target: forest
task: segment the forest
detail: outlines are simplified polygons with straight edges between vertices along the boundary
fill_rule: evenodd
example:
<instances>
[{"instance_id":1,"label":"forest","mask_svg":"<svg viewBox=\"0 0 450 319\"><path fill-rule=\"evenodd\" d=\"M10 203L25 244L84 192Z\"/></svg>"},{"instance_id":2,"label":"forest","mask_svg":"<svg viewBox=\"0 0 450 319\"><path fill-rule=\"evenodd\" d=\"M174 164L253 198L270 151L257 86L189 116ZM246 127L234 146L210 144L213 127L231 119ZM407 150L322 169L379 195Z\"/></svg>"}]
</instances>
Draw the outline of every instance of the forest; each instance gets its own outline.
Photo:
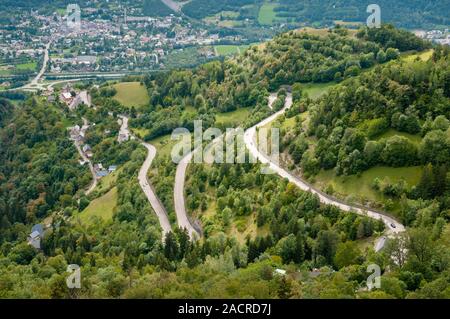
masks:
<instances>
[{"instance_id":1,"label":"forest","mask_svg":"<svg viewBox=\"0 0 450 319\"><path fill-rule=\"evenodd\" d=\"M450 75L448 49L427 44L405 32L386 25L377 31L361 30L355 35L340 27L320 36L294 31L279 36L265 44L253 46L242 55L208 63L195 68L148 75L141 80L150 95L149 105L139 109L125 107L113 99L115 93L108 84L88 88L95 108L80 107L75 113L57 102L50 103L40 96L32 95L14 105L1 99L0 158L3 164L0 169L0 298L450 298L450 230L448 226L450 183L447 164L450 157L449 121ZM131 128L151 143L170 134L173 128L183 126L192 130L193 120L202 119L204 126L220 125L219 118L240 110L250 110L247 116L228 122L247 128L281 108L287 93L285 87L292 91L294 106L276 124L282 127L282 149L291 161L292 169L312 177L323 169L333 170L340 176L355 175L380 164L396 167L411 165L424 166L420 183L413 189L379 182L377 187L402 198L402 207L396 217L407 226L406 232L388 241L382 251L376 252L372 243L383 234L386 224L366 216L345 213L334 206L322 204L316 195L303 191L276 175L261 174L260 164L190 164L185 192L188 212L202 223L203 238L190 242L187 232L176 227L163 240L157 218L139 185L137 176L147 151L135 140L119 145L117 141L117 114L129 115ZM67 127L81 122L83 117L94 124L85 137L94 151L94 161L119 166L115 180L87 196L83 193L91 179L89 168L79 166L77 151L68 137ZM164 204L171 210L174 169L166 154L156 159L150 178ZM80 220L85 207L114 188L118 192L111 219ZM36 250L25 242L33 224L46 221L51 224L42 241L42 249ZM82 289L68 289L65 284L67 264L81 265ZM382 270L381 287L370 291L366 289L367 266L376 263ZM332 86L318 98L308 96L306 86L325 84ZM430 60L404 58L433 49ZM269 92L279 91L273 110L267 107ZM421 142L417 145L399 133L420 136ZM389 138L378 138L390 129L400 132ZM296 125L286 127L284 122L291 119ZM275 269L286 270L285 275L279 275Z\"/></svg>"},{"instance_id":2,"label":"forest","mask_svg":"<svg viewBox=\"0 0 450 319\"><path fill-rule=\"evenodd\" d=\"M183 6L183 12L188 16L201 19L225 11L236 11L245 16L245 6L252 5L262 6L265 3L274 3L277 18L282 19L290 23L305 23L312 25L328 26L333 25L336 21L340 21L364 23L368 16L366 9L368 5L373 3L373 1L347 0L334 1L328 0L308 0L304 1L290 0L267 1L263 0L224 0L220 1L194 0ZM434 28L440 26L444 26L449 24L449 16L444 13L448 11L448 5L443 1L434 0L425 2L420 0L412 1L400 0L394 1L380 0L376 3L381 7L381 14L383 22L395 24L395 26L408 29L421 28Z\"/></svg>"},{"instance_id":3,"label":"forest","mask_svg":"<svg viewBox=\"0 0 450 319\"><path fill-rule=\"evenodd\" d=\"M448 211L448 161L450 157L449 122L450 111L449 88L450 70L448 49L437 48L429 61L393 62L383 66L377 66L371 71L345 81L333 88L321 98L314 101L310 99L298 100L288 116L293 118L305 113L309 123L303 122L292 128L283 131L283 149L289 153L294 167L299 167L303 174L312 178L322 170L333 170L337 176L358 175L374 167L423 167L422 176L417 185L408 185L403 179L395 183L376 178L373 182L372 187L393 199L397 199L402 203L402 207L398 213L407 225L423 222L427 214L433 214L432 220L441 217L446 218ZM396 133L391 136L382 137L387 131Z\"/></svg>"},{"instance_id":4,"label":"forest","mask_svg":"<svg viewBox=\"0 0 450 319\"><path fill-rule=\"evenodd\" d=\"M135 126L141 126L149 130L146 140L171 133L175 127L192 128L193 119L202 119L205 129L214 123L214 114L218 112L227 112L246 107L253 108L252 117L248 120L248 124L255 123L265 108L265 96L267 92L278 88L282 85L298 82L315 82L319 83L340 80L356 75L376 64L383 63L397 58L400 52L408 50L422 50L430 45L405 31L404 32L387 25L377 31L377 38L368 31L359 33L359 39L351 35L346 29L336 28L322 36L293 31L278 36L266 44L252 47L241 56L223 61L217 61L202 65L194 69L176 70L166 73L153 74L145 78L144 82L149 87L150 105L147 112L133 122Z\"/></svg>"}]
</instances>

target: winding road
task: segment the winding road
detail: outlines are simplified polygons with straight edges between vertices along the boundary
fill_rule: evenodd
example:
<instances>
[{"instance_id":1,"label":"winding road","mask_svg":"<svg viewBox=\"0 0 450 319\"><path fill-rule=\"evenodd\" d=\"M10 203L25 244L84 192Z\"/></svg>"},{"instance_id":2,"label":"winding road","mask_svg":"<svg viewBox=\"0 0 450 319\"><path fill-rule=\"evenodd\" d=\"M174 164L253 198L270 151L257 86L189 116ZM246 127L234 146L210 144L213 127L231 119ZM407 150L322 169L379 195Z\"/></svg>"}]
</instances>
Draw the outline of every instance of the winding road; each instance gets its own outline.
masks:
<instances>
[{"instance_id":1,"label":"winding road","mask_svg":"<svg viewBox=\"0 0 450 319\"><path fill-rule=\"evenodd\" d=\"M164 206L159 199L156 194L153 188L149 182L147 176L148 170L150 169L152 162L156 155L156 149L153 145L143 142L142 144L148 151L146 159L143 164L139 172L138 179L141 187L151 205L157 216L163 233L163 238L165 238L165 235L171 231L171 227L166 210Z\"/></svg>"},{"instance_id":2,"label":"winding road","mask_svg":"<svg viewBox=\"0 0 450 319\"><path fill-rule=\"evenodd\" d=\"M24 85L24 86L12 89L8 89L7 91L13 91L22 90L26 91L35 92L39 90L44 88L40 81L42 78L47 68L48 63L49 59L49 49L51 44L51 40L50 42L46 44L44 52L44 59L43 64L39 72L33 80L29 83Z\"/></svg>"},{"instance_id":3,"label":"winding road","mask_svg":"<svg viewBox=\"0 0 450 319\"><path fill-rule=\"evenodd\" d=\"M91 161L85 156L78 142L74 141L76 147L80 155L83 159L84 161L88 163L92 176L92 182L88 189L87 189L85 193L87 196L91 193L93 192L93 191L96 187L98 183L98 181L96 177L95 171Z\"/></svg>"},{"instance_id":4,"label":"winding road","mask_svg":"<svg viewBox=\"0 0 450 319\"><path fill-rule=\"evenodd\" d=\"M257 128L265 126L274 120L292 106L292 95L288 93L284 108L273 114L259 123L245 131L244 137L244 141L251 154L261 162L261 163L269 165L270 169L271 169L280 176L287 179L301 189L317 195L322 203L335 206L346 212L353 212L360 215L367 216L374 219L382 220L387 227L387 230L384 235L377 240L375 244L375 250L378 251L382 249L386 240L386 236L390 237L405 230L404 226L393 218L382 212L367 208L349 205L320 191L307 182L270 161L267 155L261 153L256 146L256 134ZM272 99L274 98L269 98L269 104Z\"/></svg>"},{"instance_id":5,"label":"winding road","mask_svg":"<svg viewBox=\"0 0 450 319\"><path fill-rule=\"evenodd\" d=\"M148 180L147 175L153 161L156 155L156 148L152 145L145 142L140 143L147 149L148 153L146 158L139 172L138 176L139 184L142 190L146 196L149 202L156 214L159 220L160 225L162 229L162 236L164 240L166 234L171 231L171 225L169 221L167 212L164 206L157 196L156 193L151 185ZM128 134L129 136L133 136L129 130L128 123L128 117L121 115L119 117L122 121L120 132Z\"/></svg>"}]
</instances>

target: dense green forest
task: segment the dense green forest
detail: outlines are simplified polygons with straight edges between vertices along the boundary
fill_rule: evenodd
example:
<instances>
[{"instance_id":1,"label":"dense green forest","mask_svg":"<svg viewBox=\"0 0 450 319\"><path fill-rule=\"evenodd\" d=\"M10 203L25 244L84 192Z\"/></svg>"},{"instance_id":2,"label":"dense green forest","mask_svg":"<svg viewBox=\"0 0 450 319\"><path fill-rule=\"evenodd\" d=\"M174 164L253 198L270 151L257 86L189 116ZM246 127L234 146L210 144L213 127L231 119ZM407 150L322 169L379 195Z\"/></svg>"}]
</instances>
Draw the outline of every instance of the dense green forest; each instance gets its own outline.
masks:
<instances>
[{"instance_id":1,"label":"dense green forest","mask_svg":"<svg viewBox=\"0 0 450 319\"><path fill-rule=\"evenodd\" d=\"M322 170L334 170L337 176L360 174L373 167L424 167L421 179L417 185L408 185L404 180L394 183L380 179L374 179L372 187L390 197L401 201L402 207L399 212L404 223L408 225L426 220L425 214L432 214L432 219L448 216L448 161L450 157L449 123L450 111L450 76L449 49L437 48L429 61L416 60L389 63L384 66L376 66L373 70L355 78L349 79L332 89L320 99L314 101L310 99L298 99L294 107L287 115L292 118L304 113L308 120L283 131L283 149L290 154L294 167L300 167L304 176L315 176ZM397 133L390 136L383 137L387 131Z\"/></svg>"},{"instance_id":2,"label":"dense green forest","mask_svg":"<svg viewBox=\"0 0 450 319\"><path fill-rule=\"evenodd\" d=\"M303 1L291 0L280 0L276 1L266 0L190 0L182 8L183 14L196 19L200 19L227 11L235 12L238 20L252 19L256 22L259 10L264 3L271 3L275 5L274 10L278 20L291 24L299 23L308 25L325 26L331 26L337 21L365 23L368 16L365 8L373 2L369 0L307 0ZM450 19L447 14L449 7L448 1L438 0L423 1L419 0L400 0L394 1L380 0L376 3L381 7L382 22L391 23L398 27L410 29L418 28L427 29L444 27L450 25ZM53 12L57 9L65 8L68 4L73 3L69 0L59 0L55 1L45 0L3 0L0 12L8 10L23 9L43 10L47 12ZM152 16L164 16L176 13L159 0L145 0L141 1L128 0L120 1L120 5L126 5L132 8L141 8L144 15ZM93 6L91 1L82 0L77 3L82 7ZM109 2L95 4L102 8L108 8Z\"/></svg>"},{"instance_id":3,"label":"dense green forest","mask_svg":"<svg viewBox=\"0 0 450 319\"><path fill-rule=\"evenodd\" d=\"M239 13L242 19L248 17L245 7L249 5L255 5L259 7L265 3L271 3L275 5L274 9L277 19L290 23L302 23L326 26L333 25L335 21L340 21L364 23L368 16L366 9L368 5L373 3L373 1L363 0L308 0L304 1L292 0L280 0L276 1L258 0L216 0L212 1L204 0L193 0L183 7L183 12L189 16L197 18L202 18L216 14L225 11L233 11ZM448 1L435 0L429 1L413 0L415 1L399 0L395 1L381 0L377 2L381 9L381 15L383 22L391 23L399 27L411 29L414 28L429 28L447 26L450 22L449 18L447 14L449 5Z\"/></svg>"},{"instance_id":4,"label":"dense green forest","mask_svg":"<svg viewBox=\"0 0 450 319\"><path fill-rule=\"evenodd\" d=\"M241 56L209 63L190 70L178 70L150 75L142 79L149 92L150 105L139 109L125 108L112 98L115 93L108 84L90 90L95 108L81 107L75 112L35 95L15 104L0 100L2 109L0 169L0 298L387 298L450 298L450 229L448 225L450 181L447 164L449 157L449 51L434 46L430 60L422 61L419 55L430 51L429 45L404 32L385 25L376 31L362 30L356 35L339 27L321 36L292 31L278 36L272 41L252 47ZM425 166L420 186L399 195L404 198L400 218L408 227L405 233L389 241L381 252L374 252L373 241L383 233L385 226L382 222L322 204L317 197L274 175L261 174L259 164L190 164L186 189L188 211L202 223L203 239L190 242L187 232L175 228L162 240L158 221L138 183L137 175L147 153L137 140L117 144L117 114L128 113L132 129L141 132L144 139L154 143L180 126L192 129L193 120L202 118L204 127L225 125L220 119L227 116L231 125L249 127L282 107L286 92L284 85L291 85L294 101L292 109L276 123L282 127L283 149L303 172L313 176L322 168L335 169L338 175L353 175L379 163L395 167L412 164ZM79 166L77 151L68 137L67 127L82 122L82 117L97 125L89 128L86 139L93 149L95 162L119 166L116 178L87 197L83 194L91 179L89 168ZM150 176L159 196L170 211L173 187L174 164L167 161L167 154L156 159ZM111 219L79 219L88 204L100 198L112 189L118 190ZM25 243L32 225L51 216L51 226L43 238L41 251ZM81 265L82 289L71 290L65 285L67 264ZM371 264L378 264L382 270L381 289L366 290L367 268ZM419 146L398 136L376 139L388 128L422 138ZM309 98L306 87L325 84L333 87L319 98ZM268 92L279 92L273 111L267 107ZM283 127L289 119L294 119L295 126ZM236 112L248 111L246 116L230 116ZM286 275L276 274L277 267L286 270ZM409 59L413 50L419 51L416 58ZM374 156L361 158L366 150Z\"/></svg>"},{"instance_id":5,"label":"dense green forest","mask_svg":"<svg viewBox=\"0 0 450 319\"><path fill-rule=\"evenodd\" d=\"M173 11L164 4L159 0L144 0L143 7L143 13L147 16L166 16L171 14L175 14L175 12Z\"/></svg>"}]
</instances>

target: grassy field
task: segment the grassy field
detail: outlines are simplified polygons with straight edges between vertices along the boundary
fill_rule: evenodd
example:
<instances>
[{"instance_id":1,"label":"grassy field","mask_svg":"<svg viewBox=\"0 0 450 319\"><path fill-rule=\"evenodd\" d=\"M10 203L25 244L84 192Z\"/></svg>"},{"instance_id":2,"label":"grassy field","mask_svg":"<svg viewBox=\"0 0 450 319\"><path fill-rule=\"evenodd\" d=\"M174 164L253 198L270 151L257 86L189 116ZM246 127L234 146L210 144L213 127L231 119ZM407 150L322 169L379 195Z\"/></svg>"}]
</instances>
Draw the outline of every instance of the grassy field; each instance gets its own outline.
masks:
<instances>
[{"instance_id":1,"label":"grassy field","mask_svg":"<svg viewBox=\"0 0 450 319\"><path fill-rule=\"evenodd\" d=\"M145 128L132 128L133 133L137 135L138 137L142 139L143 138L151 131Z\"/></svg>"},{"instance_id":2,"label":"grassy field","mask_svg":"<svg viewBox=\"0 0 450 319\"><path fill-rule=\"evenodd\" d=\"M216 116L216 124L228 127L233 127L237 126L243 122L249 115L251 110L250 108L241 108L234 111L229 112L225 113L217 113Z\"/></svg>"},{"instance_id":3,"label":"grassy field","mask_svg":"<svg viewBox=\"0 0 450 319\"><path fill-rule=\"evenodd\" d=\"M302 85L303 92L308 94L309 98L316 99L324 94L336 84L335 82L330 82L328 83L308 83ZM295 117L290 118L286 118L281 125L281 128L287 129L292 127L297 124L295 122ZM301 122L307 126L309 121L308 112L303 112L305 113L300 114ZM269 129L274 122L266 124L265 128Z\"/></svg>"},{"instance_id":4,"label":"grassy field","mask_svg":"<svg viewBox=\"0 0 450 319\"><path fill-rule=\"evenodd\" d=\"M403 167L399 168L387 167L374 167L364 172L360 175L344 176L337 176L333 170L321 171L318 175L314 177L313 184L320 189L324 190L331 185L337 197L344 198L349 202L362 203L367 201L385 204L388 198L371 187L375 178L382 180L386 179L391 183L396 183L402 179L404 179L410 187L417 185L420 179L422 172L422 167ZM311 98L315 99L326 93L330 88L336 85L336 83L326 83L324 84L304 84L303 89ZM405 137L417 145L421 142L421 136L400 132L390 129L376 139L378 140L397 135ZM283 121L282 127L287 129L296 125L294 116ZM304 121L302 125L307 125L308 119L308 115L306 111L300 115L301 120ZM394 207L392 211L396 212L400 206L398 202L394 201ZM308 139L308 143L314 147L316 141L312 139Z\"/></svg>"},{"instance_id":5,"label":"grassy field","mask_svg":"<svg viewBox=\"0 0 450 319\"><path fill-rule=\"evenodd\" d=\"M243 53L246 50L251 46L249 45L217 45L213 47L215 51L217 56L226 56Z\"/></svg>"},{"instance_id":6,"label":"grassy field","mask_svg":"<svg viewBox=\"0 0 450 319\"><path fill-rule=\"evenodd\" d=\"M329 34L329 29L327 28L322 28L308 27L304 27L297 30L296 31L296 32L312 34L312 35L321 36L325 36ZM348 29L348 34L353 37L355 37L357 30L353 29Z\"/></svg>"},{"instance_id":7,"label":"grassy field","mask_svg":"<svg viewBox=\"0 0 450 319\"><path fill-rule=\"evenodd\" d=\"M201 63L203 63L208 60L202 53L201 48L197 47L186 47L188 48L179 49L170 51L165 57L164 61L167 69L176 68L182 68L195 66Z\"/></svg>"},{"instance_id":8,"label":"grassy field","mask_svg":"<svg viewBox=\"0 0 450 319\"><path fill-rule=\"evenodd\" d=\"M335 24L347 27L358 27L364 24L361 22L355 22L339 20L335 20L334 22Z\"/></svg>"},{"instance_id":9,"label":"grassy field","mask_svg":"<svg viewBox=\"0 0 450 319\"><path fill-rule=\"evenodd\" d=\"M229 55L238 54L239 53L238 46L234 45L217 45L213 47L216 53L216 55L220 55L225 56Z\"/></svg>"},{"instance_id":10,"label":"grassy field","mask_svg":"<svg viewBox=\"0 0 450 319\"><path fill-rule=\"evenodd\" d=\"M113 98L126 107L139 107L144 106L148 104L150 100L145 86L140 84L140 82L124 82L113 85L115 86L113 87L117 90L117 94Z\"/></svg>"},{"instance_id":11,"label":"grassy field","mask_svg":"<svg viewBox=\"0 0 450 319\"><path fill-rule=\"evenodd\" d=\"M151 144L157 149L157 157L163 157L171 154L171 151L174 144L178 142L177 140L173 140L171 139L171 135L163 135L165 136L158 137L148 142Z\"/></svg>"},{"instance_id":12,"label":"grassy field","mask_svg":"<svg viewBox=\"0 0 450 319\"><path fill-rule=\"evenodd\" d=\"M101 193L105 191L106 190L108 190L116 184L117 178L120 172L120 167L119 169L112 173L102 178L99 182L97 186L96 190Z\"/></svg>"},{"instance_id":13,"label":"grassy field","mask_svg":"<svg viewBox=\"0 0 450 319\"><path fill-rule=\"evenodd\" d=\"M384 167L380 166L378 167L374 167L364 172L359 176L355 175L347 176L336 176L333 170L321 171L315 178L314 185L324 189L331 184L335 192L344 197L350 196L350 199L360 202L364 200L368 200L374 202L384 202L387 198L382 194L373 189L371 186L375 178L379 178L380 180L387 179L392 183L395 183L403 179L407 182L410 187L418 184L422 173L422 168L418 166L414 167L400 167L402 168Z\"/></svg>"},{"instance_id":14,"label":"grassy field","mask_svg":"<svg viewBox=\"0 0 450 319\"><path fill-rule=\"evenodd\" d=\"M302 85L303 91L303 92L307 93L310 98L312 99L316 99L323 95L324 94L332 87L336 85L336 83L334 82L330 82L328 83L309 83Z\"/></svg>"},{"instance_id":15,"label":"grassy field","mask_svg":"<svg viewBox=\"0 0 450 319\"><path fill-rule=\"evenodd\" d=\"M263 227L258 227L256 220L256 214L251 214L253 215L247 216L235 217L228 228L227 232L229 236L238 240L243 245L246 241L247 237L254 238L258 237L258 236L262 237L266 236L270 233L268 225L266 225Z\"/></svg>"},{"instance_id":16,"label":"grassy field","mask_svg":"<svg viewBox=\"0 0 450 319\"><path fill-rule=\"evenodd\" d=\"M281 128L285 129L289 129L295 126L296 124L295 117L290 117L292 118L286 118L283 122Z\"/></svg>"},{"instance_id":17,"label":"grassy field","mask_svg":"<svg viewBox=\"0 0 450 319\"><path fill-rule=\"evenodd\" d=\"M403 61L409 62L413 62L414 61L418 58L421 60L426 62L427 61L432 57L434 51L435 50L432 49L414 54L408 54L402 57Z\"/></svg>"},{"instance_id":18,"label":"grassy field","mask_svg":"<svg viewBox=\"0 0 450 319\"><path fill-rule=\"evenodd\" d=\"M276 18L276 13L274 9L279 5L275 3L264 3L259 10L258 19L259 24L264 25L271 25L275 22Z\"/></svg>"},{"instance_id":19,"label":"grassy field","mask_svg":"<svg viewBox=\"0 0 450 319\"><path fill-rule=\"evenodd\" d=\"M37 67L37 62L29 62L27 63L17 64L16 67L18 70L28 70L35 71Z\"/></svg>"},{"instance_id":20,"label":"grassy field","mask_svg":"<svg viewBox=\"0 0 450 319\"><path fill-rule=\"evenodd\" d=\"M213 226L214 230L210 231L210 236L222 231L233 238L237 240L242 244L246 242L247 237L254 238L258 236L266 236L270 233L268 224L262 227L257 227L256 214L255 212L246 216L237 216L233 215L230 220L230 225L223 227L219 227ZM206 210L202 212L198 209L194 211L190 211L189 213L196 218L200 219L204 225L216 225L221 224L220 218L217 214L217 197L214 188L208 185L205 192L207 199L208 206ZM186 189L190 187L191 182L189 173L189 169L188 169ZM262 191L258 188L254 188L250 190L258 194ZM203 164L204 169L208 171L210 166L206 164Z\"/></svg>"},{"instance_id":21,"label":"grassy field","mask_svg":"<svg viewBox=\"0 0 450 319\"><path fill-rule=\"evenodd\" d=\"M109 192L102 196L92 201L84 211L80 213L79 218L82 223L89 223L92 218L96 217L101 219L105 221L111 220L113 215L114 208L116 207L117 201L117 187L113 187Z\"/></svg>"},{"instance_id":22,"label":"grassy field","mask_svg":"<svg viewBox=\"0 0 450 319\"><path fill-rule=\"evenodd\" d=\"M422 139L420 136L402 132L397 131L393 129L390 129L375 139L378 140L383 139L383 138L387 139L391 137L396 135L398 136L402 136L406 138L412 142L413 143L417 145L421 143Z\"/></svg>"}]
</instances>

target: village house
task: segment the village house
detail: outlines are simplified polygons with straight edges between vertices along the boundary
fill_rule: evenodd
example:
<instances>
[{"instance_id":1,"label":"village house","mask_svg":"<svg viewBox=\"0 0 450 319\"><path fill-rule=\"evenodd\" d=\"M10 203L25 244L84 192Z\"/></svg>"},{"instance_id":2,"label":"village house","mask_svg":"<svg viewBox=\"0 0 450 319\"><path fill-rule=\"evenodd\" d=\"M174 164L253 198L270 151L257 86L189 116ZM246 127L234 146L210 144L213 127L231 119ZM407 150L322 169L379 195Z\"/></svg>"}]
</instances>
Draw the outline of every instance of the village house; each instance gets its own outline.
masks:
<instances>
[{"instance_id":1,"label":"village house","mask_svg":"<svg viewBox=\"0 0 450 319\"><path fill-rule=\"evenodd\" d=\"M112 173L117 170L117 166L115 165L111 165L110 167L109 165L108 172L111 173Z\"/></svg>"},{"instance_id":2,"label":"village house","mask_svg":"<svg viewBox=\"0 0 450 319\"><path fill-rule=\"evenodd\" d=\"M41 240L43 237L44 233L44 229L42 225L41 224L37 224L32 227L30 235L28 237L28 241L27 239L28 244L35 248L36 249L40 249L41 247Z\"/></svg>"}]
</instances>

